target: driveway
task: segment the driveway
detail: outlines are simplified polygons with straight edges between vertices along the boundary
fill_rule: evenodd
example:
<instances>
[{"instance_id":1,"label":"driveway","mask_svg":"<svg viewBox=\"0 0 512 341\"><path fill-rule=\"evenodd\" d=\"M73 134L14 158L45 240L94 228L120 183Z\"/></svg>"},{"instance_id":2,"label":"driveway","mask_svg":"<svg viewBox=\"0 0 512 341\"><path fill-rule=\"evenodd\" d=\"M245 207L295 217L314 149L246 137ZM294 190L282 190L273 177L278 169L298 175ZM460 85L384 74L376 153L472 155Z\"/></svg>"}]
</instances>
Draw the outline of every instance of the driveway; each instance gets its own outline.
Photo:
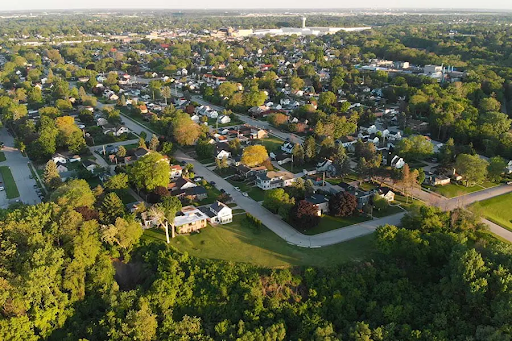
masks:
<instances>
[{"instance_id":1,"label":"driveway","mask_svg":"<svg viewBox=\"0 0 512 341\"><path fill-rule=\"evenodd\" d=\"M8 166L11 171L20 195L19 199L25 203L30 204L36 204L41 202L36 192L35 186L36 184L35 180L30 178L31 174L30 170L28 166L29 159L23 156L19 150L14 147L14 139L8 132L6 128L2 128L0 131L0 141L4 142L4 147L2 150L6 157L6 161L1 162L0 166ZM0 207L5 208L9 205L9 201L6 196L4 191L0 196Z\"/></svg>"}]
</instances>

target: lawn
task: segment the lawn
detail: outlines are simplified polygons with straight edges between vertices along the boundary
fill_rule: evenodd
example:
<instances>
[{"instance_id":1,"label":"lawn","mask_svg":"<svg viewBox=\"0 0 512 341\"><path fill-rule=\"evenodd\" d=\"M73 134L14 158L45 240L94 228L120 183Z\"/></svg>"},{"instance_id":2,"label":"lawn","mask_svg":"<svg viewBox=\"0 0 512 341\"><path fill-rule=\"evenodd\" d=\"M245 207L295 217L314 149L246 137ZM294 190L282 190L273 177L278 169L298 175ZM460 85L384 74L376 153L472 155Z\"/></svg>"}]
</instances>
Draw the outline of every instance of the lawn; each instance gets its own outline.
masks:
<instances>
[{"instance_id":1,"label":"lawn","mask_svg":"<svg viewBox=\"0 0 512 341\"><path fill-rule=\"evenodd\" d=\"M259 188L258 187L249 185L243 182L233 181L235 180L228 179L228 183L229 181L233 186L238 187L239 187L241 192L247 192L249 196L250 197L254 200L258 202L263 201L265 193L266 192Z\"/></svg>"},{"instance_id":2,"label":"lawn","mask_svg":"<svg viewBox=\"0 0 512 341\"><path fill-rule=\"evenodd\" d=\"M213 203L216 201L221 192L213 186L208 184L209 185L204 186L207 192L208 197L206 199L199 201L200 205L212 204Z\"/></svg>"},{"instance_id":3,"label":"lawn","mask_svg":"<svg viewBox=\"0 0 512 341\"><path fill-rule=\"evenodd\" d=\"M269 137L257 141L256 143L262 144L266 148L269 153L279 151L284 142L283 140L275 137Z\"/></svg>"},{"instance_id":4,"label":"lawn","mask_svg":"<svg viewBox=\"0 0 512 341\"><path fill-rule=\"evenodd\" d=\"M320 224L316 227L312 229L305 229L299 232L308 235L313 235L322 233L337 229L359 223L370 220L367 216L335 217L327 215L323 215L321 219Z\"/></svg>"},{"instance_id":5,"label":"lawn","mask_svg":"<svg viewBox=\"0 0 512 341\"><path fill-rule=\"evenodd\" d=\"M448 198L450 198L475 192L489 188L497 186L497 184L492 182L487 182L473 186L468 187L461 185L451 183L447 185L443 186L426 186L431 190Z\"/></svg>"},{"instance_id":6,"label":"lawn","mask_svg":"<svg viewBox=\"0 0 512 341\"><path fill-rule=\"evenodd\" d=\"M376 218L380 218L391 215L403 212L403 211L400 207L396 206L388 206L388 207L384 209L379 211L377 210L373 210L373 216Z\"/></svg>"},{"instance_id":7,"label":"lawn","mask_svg":"<svg viewBox=\"0 0 512 341\"><path fill-rule=\"evenodd\" d=\"M6 156L5 156L4 152L0 152L0 162L2 162L6 160Z\"/></svg>"},{"instance_id":8,"label":"lawn","mask_svg":"<svg viewBox=\"0 0 512 341\"><path fill-rule=\"evenodd\" d=\"M117 190L116 193L125 205L131 203L138 201L129 191L128 189L125 189L121 190Z\"/></svg>"},{"instance_id":9,"label":"lawn","mask_svg":"<svg viewBox=\"0 0 512 341\"><path fill-rule=\"evenodd\" d=\"M297 164L294 164L292 169L292 164L293 163L289 162L280 166L284 168L285 169L293 173L297 173L301 172L305 169L308 170L312 170L316 169L316 164L314 163L306 163L301 165Z\"/></svg>"},{"instance_id":10,"label":"lawn","mask_svg":"<svg viewBox=\"0 0 512 341\"><path fill-rule=\"evenodd\" d=\"M2 176L6 193L6 197L9 199L18 198L20 195L18 191L17 187L10 169L8 166L1 166L0 168L0 172Z\"/></svg>"},{"instance_id":11,"label":"lawn","mask_svg":"<svg viewBox=\"0 0 512 341\"><path fill-rule=\"evenodd\" d=\"M303 248L290 245L265 227L259 230L255 230L247 223L244 215L233 216L233 223L213 227L208 226L199 233L188 236L179 236L172 240L170 245L193 256L239 262L244 262L266 267L284 267L305 265L306 266L332 266L349 261L367 259L371 257L373 248L373 235L369 235L346 242L326 247L314 249ZM165 234L163 230L145 230L143 238L147 240L156 240L165 242Z\"/></svg>"},{"instance_id":12,"label":"lawn","mask_svg":"<svg viewBox=\"0 0 512 341\"><path fill-rule=\"evenodd\" d=\"M473 210L474 209L482 213L482 215L491 221L511 231L512 231L512 193L508 193L482 201L476 203L471 206Z\"/></svg>"}]
</instances>

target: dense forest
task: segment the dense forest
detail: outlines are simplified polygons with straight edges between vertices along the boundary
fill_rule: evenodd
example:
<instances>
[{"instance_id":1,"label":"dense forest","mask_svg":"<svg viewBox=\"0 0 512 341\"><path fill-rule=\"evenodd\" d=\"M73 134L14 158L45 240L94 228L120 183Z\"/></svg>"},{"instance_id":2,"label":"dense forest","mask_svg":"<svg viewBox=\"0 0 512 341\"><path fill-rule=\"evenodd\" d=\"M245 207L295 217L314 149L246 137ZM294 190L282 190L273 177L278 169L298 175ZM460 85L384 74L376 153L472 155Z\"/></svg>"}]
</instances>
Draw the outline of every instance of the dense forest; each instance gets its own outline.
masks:
<instances>
[{"instance_id":1,"label":"dense forest","mask_svg":"<svg viewBox=\"0 0 512 341\"><path fill-rule=\"evenodd\" d=\"M330 268L265 269L246 264L237 264L194 258L157 243L139 242L129 231L130 219L120 219L108 228L99 229L96 220L87 221L65 201L2 211L1 233L0 340L11 340L319 340L510 340L511 316L512 247L491 239L472 216L462 211L443 213L429 207L418 207L405 216L402 227L383 226L375 234L376 255L368 260ZM121 265L117 259L121 251L128 263Z\"/></svg>"}]
</instances>

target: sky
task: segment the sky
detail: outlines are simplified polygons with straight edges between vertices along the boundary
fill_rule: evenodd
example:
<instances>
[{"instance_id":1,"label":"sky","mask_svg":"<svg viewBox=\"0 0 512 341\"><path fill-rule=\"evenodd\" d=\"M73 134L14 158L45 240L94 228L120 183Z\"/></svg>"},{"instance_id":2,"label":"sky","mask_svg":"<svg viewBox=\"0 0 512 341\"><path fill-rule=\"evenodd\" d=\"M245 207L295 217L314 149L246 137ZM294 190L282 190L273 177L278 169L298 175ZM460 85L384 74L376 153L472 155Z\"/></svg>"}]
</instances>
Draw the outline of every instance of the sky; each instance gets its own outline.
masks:
<instances>
[{"instance_id":1,"label":"sky","mask_svg":"<svg viewBox=\"0 0 512 341\"><path fill-rule=\"evenodd\" d=\"M437 8L472 9L499 9L512 10L512 0L488 0L484 1L478 0L419 0L414 1L408 0L367 0L363 2L341 0L324 0L320 2L313 2L309 0L259 0L258 2L234 0L195 0L190 2L186 1L158 0L46 0L20 0L14 1L0 0L0 11L21 10L79 9L120 9L125 8L152 9L156 8L175 9L229 9L252 8L268 9L275 8L358 8L366 8Z\"/></svg>"}]
</instances>

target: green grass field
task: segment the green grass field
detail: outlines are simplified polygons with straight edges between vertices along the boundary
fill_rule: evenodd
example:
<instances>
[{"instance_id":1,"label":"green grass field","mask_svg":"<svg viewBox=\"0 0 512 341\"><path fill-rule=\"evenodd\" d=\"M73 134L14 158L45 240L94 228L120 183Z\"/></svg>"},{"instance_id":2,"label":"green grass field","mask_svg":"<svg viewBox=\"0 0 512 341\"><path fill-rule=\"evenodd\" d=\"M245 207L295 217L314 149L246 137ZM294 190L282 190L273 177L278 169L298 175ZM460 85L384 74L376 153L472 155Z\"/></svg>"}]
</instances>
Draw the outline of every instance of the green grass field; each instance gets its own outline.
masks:
<instances>
[{"instance_id":1,"label":"green grass field","mask_svg":"<svg viewBox=\"0 0 512 341\"><path fill-rule=\"evenodd\" d=\"M259 143L266 147L268 153L273 152L279 151L284 142L283 140L275 137L269 137L257 141L257 143Z\"/></svg>"},{"instance_id":2,"label":"green grass field","mask_svg":"<svg viewBox=\"0 0 512 341\"><path fill-rule=\"evenodd\" d=\"M373 235L366 236L343 243L321 248L314 249L302 248L290 245L265 227L257 231L247 223L244 215L236 215L232 224L203 228L200 233L187 236L179 236L172 240L170 245L193 256L237 262L244 262L266 267L284 267L305 265L310 266L333 266L347 261L367 259L372 256L373 244ZM143 239L165 242L165 234L163 230L145 230Z\"/></svg>"},{"instance_id":3,"label":"green grass field","mask_svg":"<svg viewBox=\"0 0 512 341\"><path fill-rule=\"evenodd\" d=\"M17 187L10 169L8 166L1 166L0 168L0 172L2 176L6 193L6 198L11 199L16 198L20 196Z\"/></svg>"},{"instance_id":4,"label":"green grass field","mask_svg":"<svg viewBox=\"0 0 512 341\"><path fill-rule=\"evenodd\" d=\"M472 209L473 209L479 212L485 217L491 221L511 231L512 231L512 193L508 193L482 201L476 203L472 205Z\"/></svg>"},{"instance_id":5,"label":"green grass field","mask_svg":"<svg viewBox=\"0 0 512 341\"><path fill-rule=\"evenodd\" d=\"M364 216L339 217L334 217L332 216L326 215L322 217L320 223L317 227L310 229L306 229L299 231L302 233L308 235L313 235L322 233L337 229L359 223L370 220L370 219Z\"/></svg>"},{"instance_id":6,"label":"green grass field","mask_svg":"<svg viewBox=\"0 0 512 341\"><path fill-rule=\"evenodd\" d=\"M4 152L0 152L0 162L2 162L6 160L6 156L5 156Z\"/></svg>"},{"instance_id":7,"label":"green grass field","mask_svg":"<svg viewBox=\"0 0 512 341\"><path fill-rule=\"evenodd\" d=\"M493 187L497 186L497 184L492 182L487 182L473 186L466 187L466 186L455 184L452 183L444 186L435 186L437 187L431 186L427 187L431 190L448 198L451 198L471 193Z\"/></svg>"}]
</instances>

